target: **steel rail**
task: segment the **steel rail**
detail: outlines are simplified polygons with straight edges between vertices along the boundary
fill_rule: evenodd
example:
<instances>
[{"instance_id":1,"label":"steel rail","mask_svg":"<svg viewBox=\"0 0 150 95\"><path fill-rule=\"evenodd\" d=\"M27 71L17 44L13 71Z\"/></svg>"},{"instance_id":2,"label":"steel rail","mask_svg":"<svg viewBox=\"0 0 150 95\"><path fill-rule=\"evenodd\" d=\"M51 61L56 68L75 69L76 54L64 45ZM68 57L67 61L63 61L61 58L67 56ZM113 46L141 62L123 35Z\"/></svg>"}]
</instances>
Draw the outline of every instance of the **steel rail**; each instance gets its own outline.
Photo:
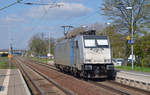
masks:
<instances>
[{"instance_id":1,"label":"steel rail","mask_svg":"<svg viewBox=\"0 0 150 95\"><path fill-rule=\"evenodd\" d=\"M33 70L46 79L57 87L61 90L68 95L74 95L76 94L71 91L63 87L52 79L48 77L44 74L40 72L38 71L40 70L38 70L34 67L28 64L24 64Z\"/></svg>"},{"instance_id":2,"label":"steel rail","mask_svg":"<svg viewBox=\"0 0 150 95\"><path fill-rule=\"evenodd\" d=\"M105 89L109 91L112 91L118 94L125 95L131 95L131 94L125 91L123 91L119 89L108 86L107 86L103 84L91 81L88 81L91 83L97 86Z\"/></svg>"},{"instance_id":3,"label":"steel rail","mask_svg":"<svg viewBox=\"0 0 150 95\"><path fill-rule=\"evenodd\" d=\"M34 86L40 93L41 95L45 95L43 90L39 88L39 86L31 79L31 75L28 73L27 73L26 69L25 71L20 60L16 59L16 62L17 60L20 64L17 63L17 64L20 68L25 74L29 79Z\"/></svg>"},{"instance_id":4,"label":"steel rail","mask_svg":"<svg viewBox=\"0 0 150 95\"><path fill-rule=\"evenodd\" d=\"M117 85L127 89L132 89L139 92L139 93L143 93L144 94L150 95L150 92L142 89L136 88L136 87L133 87L119 83L118 83L114 81L111 81L110 80L106 82L109 82L113 84L116 84ZM100 87L99 87L108 88L118 93L120 93L124 95L132 95L126 91L123 91L119 89L113 88L112 87L108 87L108 86L99 83L94 83L95 84ZM51 67L55 67L55 66L49 64L47 64L29 59L30 61L34 62L42 66L44 66L50 69L52 69L58 71L58 69L55 69ZM93 82L93 81L92 81ZM93 83L92 83L93 84ZM100 86L101 85L101 86Z\"/></svg>"},{"instance_id":5,"label":"steel rail","mask_svg":"<svg viewBox=\"0 0 150 95\"><path fill-rule=\"evenodd\" d=\"M50 69L51 69L58 71L60 70L58 69L53 65L48 64L37 61L29 59L27 60L31 60L30 61L35 63L46 67ZM53 67L54 68L52 68L52 67Z\"/></svg>"},{"instance_id":6,"label":"steel rail","mask_svg":"<svg viewBox=\"0 0 150 95\"><path fill-rule=\"evenodd\" d=\"M120 86L121 86L125 88L131 89L135 91L142 92L145 94L150 95L150 91L149 91L142 89L134 87L128 85L122 84L111 80L107 82Z\"/></svg>"},{"instance_id":7,"label":"steel rail","mask_svg":"<svg viewBox=\"0 0 150 95\"><path fill-rule=\"evenodd\" d=\"M101 87L105 89L108 89L116 93L116 92L121 94L122 95L131 95L127 92L125 92L118 89L114 88L101 84L91 81L90 80L91 83L97 86ZM58 70L50 67L52 66L53 68L54 66L47 64L42 64L41 62L30 60L31 61L32 61L38 64L39 65L41 65L51 69Z\"/></svg>"}]
</instances>

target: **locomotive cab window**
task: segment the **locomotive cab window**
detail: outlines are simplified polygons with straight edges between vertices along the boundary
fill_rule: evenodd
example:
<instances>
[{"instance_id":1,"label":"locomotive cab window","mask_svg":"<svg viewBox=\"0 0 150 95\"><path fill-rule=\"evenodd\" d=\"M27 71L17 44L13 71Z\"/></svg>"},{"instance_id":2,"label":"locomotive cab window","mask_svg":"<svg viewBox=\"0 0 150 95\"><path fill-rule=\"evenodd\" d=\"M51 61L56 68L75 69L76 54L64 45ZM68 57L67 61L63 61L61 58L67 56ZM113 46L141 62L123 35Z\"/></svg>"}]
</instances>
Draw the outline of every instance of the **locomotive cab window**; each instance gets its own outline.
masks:
<instances>
[{"instance_id":1,"label":"locomotive cab window","mask_svg":"<svg viewBox=\"0 0 150 95\"><path fill-rule=\"evenodd\" d=\"M84 40L85 44L85 47L96 47L95 39L86 39Z\"/></svg>"},{"instance_id":2,"label":"locomotive cab window","mask_svg":"<svg viewBox=\"0 0 150 95\"><path fill-rule=\"evenodd\" d=\"M108 40L106 39L98 39L96 40L97 44L98 47L108 48L109 47Z\"/></svg>"},{"instance_id":3,"label":"locomotive cab window","mask_svg":"<svg viewBox=\"0 0 150 95\"><path fill-rule=\"evenodd\" d=\"M85 36L84 38L84 42L85 48L109 48L109 43L107 38L105 37L101 38L103 37L95 36Z\"/></svg>"}]
</instances>

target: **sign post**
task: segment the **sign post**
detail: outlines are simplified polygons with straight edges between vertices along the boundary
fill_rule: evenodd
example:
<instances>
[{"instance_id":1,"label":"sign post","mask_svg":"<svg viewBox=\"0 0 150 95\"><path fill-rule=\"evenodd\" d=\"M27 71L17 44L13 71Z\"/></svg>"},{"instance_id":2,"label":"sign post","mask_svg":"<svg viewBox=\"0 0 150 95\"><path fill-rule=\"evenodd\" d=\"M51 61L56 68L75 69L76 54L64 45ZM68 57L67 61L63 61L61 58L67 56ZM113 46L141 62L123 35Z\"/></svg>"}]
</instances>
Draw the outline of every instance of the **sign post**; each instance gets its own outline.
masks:
<instances>
[{"instance_id":1,"label":"sign post","mask_svg":"<svg viewBox=\"0 0 150 95\"><path fill-rule=\"evenodd\" d=\"M10 54L8 54L8 56L9 68L11 68L11 63L12 55Z\"/></svg>"},{"instance_id":2,"label":"sign post","mask_svg":"<svg viewBox=\"0 0 150 95\"><path fill-rule=\"evenodd\" d=\"M128 40L128 43L132 45L136 42L133 40Z\"/></svg>"}]
</instances>

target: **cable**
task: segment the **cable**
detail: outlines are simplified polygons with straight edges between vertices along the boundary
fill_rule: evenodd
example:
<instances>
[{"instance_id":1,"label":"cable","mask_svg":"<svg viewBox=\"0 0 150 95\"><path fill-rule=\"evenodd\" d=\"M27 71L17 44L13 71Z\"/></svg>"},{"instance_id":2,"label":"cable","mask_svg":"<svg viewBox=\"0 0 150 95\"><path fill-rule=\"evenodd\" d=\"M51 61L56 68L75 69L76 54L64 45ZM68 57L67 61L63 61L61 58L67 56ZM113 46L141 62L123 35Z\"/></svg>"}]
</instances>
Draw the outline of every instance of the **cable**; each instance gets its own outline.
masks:
<instances>
[{"instance_id":1,"label":"cable","mask_svg":"<svg viewBox=\"0 0 150 95\"><path fill-rule=\"evenodd\" d=\"M2 8L0 8L0 11L10 7L16 4L21 2L23 0L17 0L17 1L4 7Z\"/></svg>"},{"instance_id":2,"label":"cable","mask_svg":"<svg viewBox=\"0 0 150 95\"><path fill-rule=\"evenodd\" d=\"M28 2L26 3L20 2L20 4L31 5L49 5L53 6L55 4L51 3L53 4L40 3L34 3ZM56 5L57 5L57 4L56 3Z\"/></svg>"},{"instance_id":3,"label":"cable","mask_svg":"<svg viewBox=\"0 0 150 95\"><path fill-rule=\"evenodd\" d=\"M50 7L49 6L47 10L44 8L45 11L38 21L36 21L37 23L40 22L46 16L47 12L50 8L57 7L57 6L50 5ZM30 30L30 34L32 33L34 33L34 30L39 27L39 25L34 26L31 28L31 30ZM55 4L55 5L58 5L56 4L56 0L53 0L53 2L51 4ZM32 36L30 35L27 37L26 38L29 38L29 36ZM31 23L31 26L33 22ZM30 39L28 39L28 42ZM45 5L48 6L48 5ZM39 4L39 3L38 4ZM23 39L23 38L22 39ZM25 38L24 38L25 39Z\"/></svg>"},{"instance_id":4,"label":"cable","mask_svg":"<svg viewBox=\"0 0 150 95\"><path fill-rule=\"evenodd\" d=\"M44 18L47 13L47 11L51 8L53 7L51 6L46 10L44 7L45 12L44 13L41 17L39 21L40 21ZM32 31L39 26L35 26L37 27L34 27L30 30ZM54 0L53 4L57 3L55 2Z\"/></svg>"}]
</instances>

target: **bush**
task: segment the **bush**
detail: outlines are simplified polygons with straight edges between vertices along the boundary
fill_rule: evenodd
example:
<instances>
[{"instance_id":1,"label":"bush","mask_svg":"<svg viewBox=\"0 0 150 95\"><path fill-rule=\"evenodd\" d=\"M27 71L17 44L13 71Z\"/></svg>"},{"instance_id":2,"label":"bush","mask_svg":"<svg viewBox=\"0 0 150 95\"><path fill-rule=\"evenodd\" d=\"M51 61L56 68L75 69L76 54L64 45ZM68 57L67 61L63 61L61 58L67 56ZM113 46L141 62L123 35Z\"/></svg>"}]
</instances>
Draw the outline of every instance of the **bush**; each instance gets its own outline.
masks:
<instances>
[{"instance_id":1,"label":"bush","mask_svg":"<svg viewBox=\"0 0 150 95\"><path fill-rule=\"evenodd\" d=\"M145 57L147 58L143 58L142 61L142 66L144 67L148 67L150 62L149 57Z\"/></svg>"}]
</instances>

